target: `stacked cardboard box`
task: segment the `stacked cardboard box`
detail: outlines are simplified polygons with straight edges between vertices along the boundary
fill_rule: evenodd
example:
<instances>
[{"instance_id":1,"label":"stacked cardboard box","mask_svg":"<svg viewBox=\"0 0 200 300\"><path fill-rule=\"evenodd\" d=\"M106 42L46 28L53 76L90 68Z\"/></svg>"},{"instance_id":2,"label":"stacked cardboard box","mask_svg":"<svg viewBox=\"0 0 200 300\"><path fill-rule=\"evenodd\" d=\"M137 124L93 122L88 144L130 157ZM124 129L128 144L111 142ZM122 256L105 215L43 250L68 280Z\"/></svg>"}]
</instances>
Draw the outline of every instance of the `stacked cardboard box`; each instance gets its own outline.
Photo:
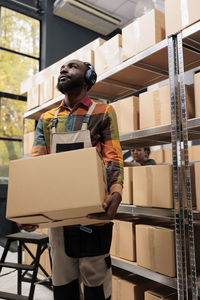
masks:
<instances>
[{"instance_id":1,"label":"stacked cardboard box","mask_svg":"<svg viewBox=\"0 0 200 300\"><path fill-rule=\"evenodd\" d=\"M164 160L164 153L163 149L161 149L157 150L151 151L150 158L156 160L154 161L158 164L166 162Z\"/></svg>"},{"instance_id":2,"label":"stacked cardboard box","mask_svg":"<svg viewBox=\"0 0 200 300\"><path fill-rule=\"evenodd\" d=\"M102 45L95 49L94 54L95 59L94 60L95 70L97 74L98 75L99 75L105 72L118 65L122 62L122 38L121 34L117 34L112 38L107 41Z\"/></svg>"},{"instance_id":3,"label":"stacked cardboard box","mask_svg":"<svg viewBox=\"0 0 200 300\"><path fill-rule=\"evenodd\" d=\"M114 222L113 231L113 235L110 253L111 253L111 255L126 259L130 261L134 261L136 260L135 239L135 224L131 222L115 220Z\"/></svg>"},{"instance_id":4,"label":"stacked cardboard box","mask_svg":"<svg viewBox=\"0 0 200 300\"><path fill-rule=\"evenodd\" d=\"M139 129L139 98L134 96L130 96L132 97L125 98L121 100L115 102L110 104L114 107L114 108L116 112L118 124L119 131L119 135L131 132Z\"/></svg>"},{"instance_id":5,"label":"stacked cardboard box","mask_svg":"<svg viewBox=\"0 0 200 300\"><path fill-rule=\"evenodd\" d=\"M132 173L132 168L134 167L124 167L124 182L122 198L122 204L133 204L133 190Z\"/></svg>"},{"instance_id":6,"label":"stacked cardboard box","mask_svg":"<svg viewBox=\"0 0 200 300\"><path fill-rule=\"evenodd\" d=\"M156 288L145 292L145 300L161 300L159 299L166 300L178 300L178 298L177 291L169 287L163 286Z\"/></svg>"},{"instance_id":7,"label":"stacked cardboard box","mask_svg":"<svg viewBox=\"0 0 200 300\"><path fill-rule=\"evenodd\" d=\"M200 18L199 14L200 8L200 4L199 0L169 0L165 0L165 21L166 33L166 37L172 34L176 33L180 30L186 27L199 20Z\"/></svg>"},{"instance_id":8,"label":"stacked cardboard box","mask_svg":"<svg viewBox=\"0 0 200 300\"><path fill-rule=\"evenodd\" d=\"M24 134L23 145L24 149L23 153L26 157L26 155L30 155L32 147L35 137L35 131L31 132Z\"/></svg>"},{"instance_id":9,"label":"stacked cardboard box","mask_svg":"<svg viewBox=\"0 0 200 300\"><path fill-rule=\"evenodd\" d=\"M165 38L165 17L163 13L155 9L154 9L149 12L141 17L137 19L130 24L123 28L122 29L122 35L123 57L123 61L135 55L159 42Z\"/></svg>"},{"instance_id":10,"label":"stacked cardboard box","mask_svg":"<svg viewBox=\"0 0 200 300\"><path fill-rule=\"evenodd\" d=\"M160 88L156 90L148 91L140 94L139 99L140 124L140 129L144 129L153 127L157 126L166 125L171 123L171 119L170 98L170 92L169 85ZM194 95L194 90L192 86L185 85L186 96L187 116L188 119L194 118L195 114Z\"/></svg>"}]
</instances>

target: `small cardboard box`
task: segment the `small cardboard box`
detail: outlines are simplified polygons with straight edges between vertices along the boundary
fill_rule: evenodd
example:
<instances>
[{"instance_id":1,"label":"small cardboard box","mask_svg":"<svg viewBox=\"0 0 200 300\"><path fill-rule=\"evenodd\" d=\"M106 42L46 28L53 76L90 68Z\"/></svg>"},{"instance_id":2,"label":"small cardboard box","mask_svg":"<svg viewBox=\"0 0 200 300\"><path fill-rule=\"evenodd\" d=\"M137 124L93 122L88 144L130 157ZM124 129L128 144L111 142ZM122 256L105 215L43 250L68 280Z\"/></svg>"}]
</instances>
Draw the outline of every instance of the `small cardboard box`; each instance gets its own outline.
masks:
<instances>
[{"instance_id":1,"label":"small cardboard box","mask_svg":"<svg viewBox=\"0 0 200 300\"><path fill-rule=\"evenodd\" d=\"M152 46L164 39L165 39L165 17L163 13L155 9L154 9L149 12L143 16L137 19L130 24L123 28L122 29L122 35L123 57L123 61L124 61L133 56L134 56L142 51L147 49Z\"/></svg>"},{"instance_id":2,"label":"small cardboard box","mask_svg":"<svg viewBox=\"0 0 200 300\"><path fill-rule=\"evenodd\" d=\"M200 117L200 72L199 72L194 75L194 89L195 105L195 117L198 118Z\"/></svg>"},{"instance_id":3,"label":"small cardboard box","mask_svg":"<svg viewBox=\"0 0 200 300\"><path fill-rule=\"evenodd\" d=\"M200 10L200 1L198 0L165 0L165 19L166 33L166 37L172 34L176 33L180 30L186 27L199 20L200 18L199 12Z\"/></svg>"},{"instance_id":4,"label":"small cardboard box","mask_svg":"<svg viewBox=\"0 0 200 300\"><path fill-rule=\"evenodd\" d=\"M164 286L151 290L145 291L145 300L159 300L163 299L168 300L178 300L178 298L177 291L168 287Z\"/></svg>"},{"instance_id":5,"label":"small cardboard box","mask_svg":"<svg viewBox=\"0 0 200 300\"><path fill-rule=\"evenodd\" d=\"M169 85L167 85L155 90L149 91L139 94L139 101L140 123L140 129L144 129L158 126L170 124L171 122L170 96L170 92ZM195 114L194 99L194 90L192 86L185 85L185 90L186 95L187 117L189 119L194 118Z\"/></svg>"},{"instance_id":6,"label":"small cardboard box","mask_svg":"<svg viewBox=\"0 0 200 300\"><path fill-rule=\"evenodd\" d=\"M35 136L35 131L34 131L24 134L23 145L24 149L23 154L26 155L30 155L32 147L34 142Z\"/></svg>"},{"instance_id":7,"label":"small cardboard box","mask_svg":"<svg viewBox=\"0 0 200 300\"><path fill-rule=\"evenodd\" d=\"M124 183L123 190L122 199L121 203L124 204L133 204L133 190L132 173L132 168L134 167L124 167Z\"/></svg>"},{"instance_id":8,"label":"small cardboard box","mask_svg":"<svg viewBox=\"0 0 200 300\"><path fill-rule=\"evenodd\" d=\"M95 147L90 148L47 155L10 161L7 206L6 217L18 223L32 223L41 224L41 227L52 227L66 225L99 223L99 220L86 218L87 214L103 211L102 204L105 198L107 189L105 171L103 162Z\"/></svg>"},{"instance_id":9,"label":"small cardboard box","mask_svg":"<svg viewBox=\"0 0 200 300\"><path fill-rule=\"evenodd\" d=\"M131 222L115 220L114 222L113 231L113 235L110 253L111 253L111 255L126 259L130 261L134 261L136 260L135 239L135 224Z\"/></svg>"},{"instance_id":10,"label":"small cardboard box","mask_svg":"<svg viewBox=\"0 0 200 300\"><path fill-rule=\"evenodd\" d=\"M134 167L132 171L133 173L133 205L152 207L169 208L173 208L172 182L172 165L155 165L151 166Z\"/></svg>"},{"instance_id":11,"label":"small cardboard box","mask_svg":"<svg viewBox=\"0 0 200 300\"><path fill-rule=\"evenodd\" d=\"M120 135L123 134L131 132L139 129L139 98L135 96L131 96L115 102L110 104L114 107L117 117L119 133Z\"/></svg>"},{"instance_id":12,"label":"small cardboard box","mask_svg":"<svg viewBox=\"0 0 200 300\"><path fill-rule=\"evenodd\" d=\"M98 76L99 75L103 73L118 65L122 62L122 38L121 34L117 34L112 38L107 41L102 45L99 47L95 49L94 53L95 61L94 59L95 70Z\"/></svg>"}]
</instances>

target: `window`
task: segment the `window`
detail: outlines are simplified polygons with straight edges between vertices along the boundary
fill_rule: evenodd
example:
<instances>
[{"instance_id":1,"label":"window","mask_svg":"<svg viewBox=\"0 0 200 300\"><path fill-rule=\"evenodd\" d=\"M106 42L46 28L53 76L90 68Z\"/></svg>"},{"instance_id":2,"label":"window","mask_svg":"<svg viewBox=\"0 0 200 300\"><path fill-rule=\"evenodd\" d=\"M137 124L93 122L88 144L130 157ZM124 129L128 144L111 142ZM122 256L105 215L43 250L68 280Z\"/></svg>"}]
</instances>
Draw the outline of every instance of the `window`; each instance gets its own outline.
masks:
<instances>
[{"instance_id":1,"label":"window","mask_svg":"<svg viewBox=\"0 0 200 300\"><path fill-rule=\"evenodd\" d=\"M20 85L22 81L39 71L40 55L40 22L37 20L4 7L0 7L0 88L0 169L0 177L8 177L8 170L9 160L20 158L22 154L22 116L26 109L26 102L20 101L16 95L20 95ZM34 122L28 119L25 124L25 130L28 132L34 129ZM9 97L8 93L13 95Z\"/></svg>"}]
</instances>

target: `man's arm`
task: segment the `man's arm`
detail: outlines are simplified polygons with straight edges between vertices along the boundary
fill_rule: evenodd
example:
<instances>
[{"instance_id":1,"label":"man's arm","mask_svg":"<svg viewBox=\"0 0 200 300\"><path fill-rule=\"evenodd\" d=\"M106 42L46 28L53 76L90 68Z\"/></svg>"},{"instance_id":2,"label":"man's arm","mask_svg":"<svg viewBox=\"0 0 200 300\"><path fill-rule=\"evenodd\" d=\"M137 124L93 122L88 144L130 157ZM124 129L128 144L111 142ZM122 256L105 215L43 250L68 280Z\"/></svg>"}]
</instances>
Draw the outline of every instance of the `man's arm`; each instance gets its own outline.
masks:
<instances>
[{"instance_id":1,"label":"man's arm","mask_svg":"<svg viewBox=\"0 0 200 300\"><path fill-rule=\"evenodd\" d=\"M123 176L123 156L122 151L119 140L119 136L117 120L116 114L112 106L108 105L105 113L101 128L102 152L103 159L105 163L107 169L108 179L108 188L109 194L104 201L103 206L105 210L106 214L96 214L92 216L101 219L113 219L115 215L122 198Z\"/></svg>"}]
</instances>

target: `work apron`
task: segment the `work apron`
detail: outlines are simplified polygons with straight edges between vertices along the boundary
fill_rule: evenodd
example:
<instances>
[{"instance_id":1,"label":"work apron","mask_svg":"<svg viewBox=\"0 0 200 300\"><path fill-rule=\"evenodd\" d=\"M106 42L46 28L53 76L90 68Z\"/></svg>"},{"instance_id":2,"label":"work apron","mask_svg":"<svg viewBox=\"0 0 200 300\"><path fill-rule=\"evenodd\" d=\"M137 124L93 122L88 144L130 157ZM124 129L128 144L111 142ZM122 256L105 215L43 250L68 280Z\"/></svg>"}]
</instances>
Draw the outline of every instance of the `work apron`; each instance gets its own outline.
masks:
<instances>
[{"instance_id":1,"label":"work apron","mask_svg":"<svg viewBox=\"0 0 200 300\"><path fill-rule=\"evenodd\" d=\"M68 255L65 250L67 242L64 236L64 227L58 227L49 229L49 237L51 249L52 263L52 276L53 286L58 286L65 285L78 278L86 287L94 287L103 285L104 295L105 293L105 299L110 296L112 287L111 284L112 278L110 258L109 252L101 255L86 257L72 257ZM86 115L84 116L81 130L71 132L57 133L56 130L58 119L59 108L55 113L52 126L52 133L50 139L50 152L55 153L64 151L90 147L92 146L91 141L90 132L87 127L91 115L96 105L95 101L89 109Z\"/></svg>"}]
</instances>

